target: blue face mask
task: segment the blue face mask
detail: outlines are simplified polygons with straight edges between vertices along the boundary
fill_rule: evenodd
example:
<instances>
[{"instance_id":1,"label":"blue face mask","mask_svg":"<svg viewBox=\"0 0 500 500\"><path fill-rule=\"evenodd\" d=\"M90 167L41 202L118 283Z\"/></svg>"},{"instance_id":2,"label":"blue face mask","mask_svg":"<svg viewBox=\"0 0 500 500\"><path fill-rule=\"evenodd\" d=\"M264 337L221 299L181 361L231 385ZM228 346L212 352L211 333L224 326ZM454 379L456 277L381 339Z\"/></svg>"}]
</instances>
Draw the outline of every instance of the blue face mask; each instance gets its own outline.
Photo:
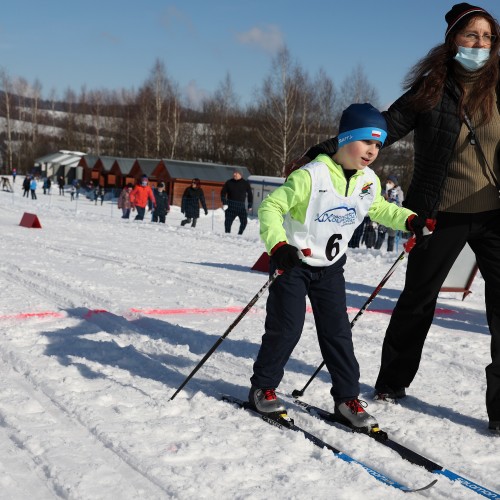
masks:
<instances>
[{"instance_id":1,"label":"blue face mask","mask_svg":"<svg viewBox=\"0 0 500 500\"><path fill-rule=\"evenodd\" d=\"M458 46L458 51L455 58L466 70L471 72L479 69L483 67L489 58L490 52L490 48L482 48L466 47Z\"/></svg>"}]
</instances>

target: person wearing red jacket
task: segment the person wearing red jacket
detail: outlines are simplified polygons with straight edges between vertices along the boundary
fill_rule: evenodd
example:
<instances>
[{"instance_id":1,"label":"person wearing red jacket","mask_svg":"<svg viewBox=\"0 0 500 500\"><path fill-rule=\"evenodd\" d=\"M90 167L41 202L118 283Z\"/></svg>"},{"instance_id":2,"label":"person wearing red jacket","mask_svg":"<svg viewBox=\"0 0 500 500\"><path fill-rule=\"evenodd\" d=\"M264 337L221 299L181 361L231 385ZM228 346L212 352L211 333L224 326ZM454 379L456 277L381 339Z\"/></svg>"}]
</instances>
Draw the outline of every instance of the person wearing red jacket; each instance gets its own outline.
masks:
<instances>
[{"instance_id":1,"label":"person wearing red jacket","mask_svg":"<svg viewBox=\"0 0 500 500\"><path fill-rule=\"evenodd\" d=\"M147 204L148 204L148 199L150 200L153 207L156 207L156 201L152 190L148 183L148 178L145 174L141 178L139 183L135 185L135 186L130 194L130 200L132 211L137 210L137 214L134 220L143 220Z\"/></svg>"}]
</instances>

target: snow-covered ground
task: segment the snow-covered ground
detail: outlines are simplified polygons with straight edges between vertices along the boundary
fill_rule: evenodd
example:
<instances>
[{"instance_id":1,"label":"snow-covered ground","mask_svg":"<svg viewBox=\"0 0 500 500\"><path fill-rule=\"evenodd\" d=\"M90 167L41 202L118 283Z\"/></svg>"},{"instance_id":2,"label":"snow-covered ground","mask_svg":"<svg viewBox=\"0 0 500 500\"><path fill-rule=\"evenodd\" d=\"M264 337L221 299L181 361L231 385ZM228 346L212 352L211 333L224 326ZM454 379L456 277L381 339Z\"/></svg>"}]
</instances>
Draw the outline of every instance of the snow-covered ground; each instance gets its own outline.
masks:
<instances>
[{"instance_id":1,"label":"snow-covered ground","mask_svg":"<svg viewBox=\"0 0 500 500\"><path fill-rule=\"evenodd\" d=\"M406 495L374 479L359 466L347 464L292 432L281 431L218 399L223 392L246 398L253 363L263 331L266 296L262 297L174 401L168 399L267 279L265 274L250 269L264 250L258 236L258 221L253 217L243 237L223 234L223 211L202 215L197 228L180 227L181 213L174 206L165 225L121 219L115 204L96 205L81 196L77 204L65 196L39 194L36 202L21 196L22 177L18 177L14 194L0 191L0 499L213 499L397 499ZM489 336L484 313L483 278L475 278L471 295L462 302L460 293L442 295L437 307L453 310L437 316L428 338L420 370L402 405L374 403L371 398L379 363L382 339L390 316L380 311L393 309L404 279L404 261L354 328L353 335L361 371L362 397L383 428L399 441L449 469L495 491L500 491L500 439L487 433L484 368L489 361ZM290 403L289 412L297 423L359 460L410 486L422 486L437 477L401 459L398 455L370 439L328 426ZM354 315L393 263L397 254L361 249L349 251L346 270L348 303ZM312 315L308 314L303 336L291 358L280 390L286 392L302 387L321 360ZM442 477L432 489L413 495L436 499L480 499L477 494ZM304 400L332 409L326 370L307 389ZM39 229L19 226L24 212L36 213L43 228Z\"/></svg>"}]
</instances>

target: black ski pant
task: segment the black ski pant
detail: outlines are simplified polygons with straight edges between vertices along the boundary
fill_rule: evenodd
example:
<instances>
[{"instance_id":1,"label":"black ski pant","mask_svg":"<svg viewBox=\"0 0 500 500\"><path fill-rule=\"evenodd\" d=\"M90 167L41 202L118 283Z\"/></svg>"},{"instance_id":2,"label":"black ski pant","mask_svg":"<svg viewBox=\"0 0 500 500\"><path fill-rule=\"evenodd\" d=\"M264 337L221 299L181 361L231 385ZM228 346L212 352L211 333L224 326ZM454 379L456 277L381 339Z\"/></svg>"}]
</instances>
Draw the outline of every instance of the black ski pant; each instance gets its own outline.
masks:
<instances>
[{"instance_id":1,"label":"black ski pant","mask_svg":"<svg viewBox=\"0 0 500 500\"><path fill-rule=\"evenodd\" d=\"M154 210L152 217L152 222L154 222L165 223L166 219L166 213L158 213L155 211Z\"/></svg>"},{"instance_id":2,"label":"black ski pant","mask_svg":"<svg viewBox=\"0 0 500 500\"><path fill-rule=\"evenodd\" d=\"M228 208L225 212L225 233L231 233L231 227L236 217L238 217L240 222L238 233L240 236L244 231L247 225L247 211L244 202L236 202L229 200L228 203Z\"/></svg>"},{"instance_id":3,"label":"black ski pant","mask_svg":"<svg viewBox=\"0 0 500 500\"><path fill-rule=\"evenodd\" d=\"M137 213L134 219L135 220L142 220L144 219L145 211L146 210L145 207L143 207L135 206Z\"/></svg>"},{"instance_id":4,"label":"black ski pant","mask_svg":"<svg viewBox=\"0 0 500 500\"><path fill-rule=\"evenodd\" d=\"M486 394L486 406L490 421L500 421L500 223L500 210L473 214L438 213L437 226L432 235L427 237L428 245L424 248L417 246L409 253L405 285L393 313L383 342L381 366L376 385L376 389L383 390L389 388L396 390L410 385L418 370L425 340L433 319L437 299L440 289L454 262L467 242L475 254L478 266L485 283L486 316L491 336L491 355L492 361L486 368L487 389Z\"/></svg>"},{"instance_id":5,"label":"black ski pant","mask_svg":"<svg viewBox=\"0 0 500 500\"><path fill-rule=\"evenodd\" d=\"M285 366L300 338L305 320L306 306L305 296L309 297L313 311L321 353L332 378L332 387L331 392L336 404L359 397L359 366L354 353L351 330L346 308L346 298L343 268L346 259L345 254L338 262L328 267L314 268L305 264L281 275L271 285L266 307L267 313L261 347L254 365L251 381L252 385L259 388L277 388L283 378ZM275 270L271 260L271 273Z\"/></svg>"},{"instance_id":6,"label":"black ski pant","mask_svg":"<svg viewBox=\"0 0 500 500\"><path fill-rule=\"evenodd\" d=\"M195 217L191 219L190 217L185 217L187 218L181 221L181 225L183 226L192 222L191 227L196 227L197 221L197 217Z\"/></svg>"}]
</instances>

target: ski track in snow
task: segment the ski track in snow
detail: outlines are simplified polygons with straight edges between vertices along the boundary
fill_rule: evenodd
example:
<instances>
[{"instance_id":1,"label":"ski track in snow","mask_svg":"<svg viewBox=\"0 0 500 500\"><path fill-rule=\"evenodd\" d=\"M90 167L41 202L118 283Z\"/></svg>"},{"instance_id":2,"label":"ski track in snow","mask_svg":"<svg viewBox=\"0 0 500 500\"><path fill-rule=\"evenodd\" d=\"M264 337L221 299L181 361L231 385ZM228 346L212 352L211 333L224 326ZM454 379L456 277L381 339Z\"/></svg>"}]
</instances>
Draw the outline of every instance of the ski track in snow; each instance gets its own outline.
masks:
<instances>
[{"instance_id":1,"label":"ski track in snow","mask_svg":"<svg viewBox=\"0 0 500 500\"><path fill-rule=\"evenodd\" d=\"M265 295L254 307L173 402L167 399L235 318L235 313L178 316L144 315L130 310L244 306L264 283L266 275L248 270L262 253L257 221L252 218L243 238L223 234L223 213L214 214L216 230L211 229L212 217L201 218L196 230L177 227L182 216L174 206L165 225L124 221L86 200L80 200L77 212L68 200L40 196L37 204L16 196L0 196L0 252L0 281L3 291L0 305L0 498L136 499L195 498L253 499L272 498L398 499L405 495L376 481L360 468L335 459L329 451L318 449L297 434L281 432L217 399L222 392L245 398L253 363L264 327ZM445 294L438 305L456 310L456 314L437 318L427 341L421 368L404 404L391 406L371 402L372 384L377 372L382 339L389 316L366 312L352 331L361 371L361 396L370 402L370 410L394 438L452 470L496 491L500 490L498 440L486 432L484 368L489 357L489 337L485 326L483 285L480 276L474 282L472 295L462 302L452 294ZM395 453L366 438L327 425L289 404L296 423L363 462L409 486L422 486L436 477L400 459ZM362 249L349 252L346 274L349 306L360 307L397 256ZM280 390L286 392L302 387L320 361L312 315L307 314L302 339L289 362ZM428 498L479 499L478 495L441 477L432 489L415 495ZM327 372L321 372L305 394L304 400L332 409ZM404 281L404 263L381 292L371 307L392 308ZM42 230L20 228L18 224L23 212L36 210L41 220ZM23 313L58 312L58 317L20 317Z\"/></svg>"},{"instance_id":2,"label":"ski track in snow","mask_svg":"<svg viewBox=\"0 0 500 500\"><path fill-rule=\"evenodd\" d=\"M156 480L148 475L134 459L123 451L115 447L106 435L102 435L86 423L81 411L66 404L35 374L31 375L29 365L2 349L1 354L3 363L10 366L9 372L4 367L0 371L1 377L8 389L2 392L0 399L1 410L1 423L4 431L17 449L18 455L23 454L24 460L33 462L36 474L45 479L46 485L54 496L64 498L78 497L80 488L88 494L99 498L128 497L131 492L135 492L134 498L164 498L166 491ZM93 479L106 476L108 487L99 482L92 486ZM41 498L37 492L30 498ZM36 415L36 419L31 419L31 415ZM21 410L22 418L17 417Z\"/></svg>"}]
</instances>

